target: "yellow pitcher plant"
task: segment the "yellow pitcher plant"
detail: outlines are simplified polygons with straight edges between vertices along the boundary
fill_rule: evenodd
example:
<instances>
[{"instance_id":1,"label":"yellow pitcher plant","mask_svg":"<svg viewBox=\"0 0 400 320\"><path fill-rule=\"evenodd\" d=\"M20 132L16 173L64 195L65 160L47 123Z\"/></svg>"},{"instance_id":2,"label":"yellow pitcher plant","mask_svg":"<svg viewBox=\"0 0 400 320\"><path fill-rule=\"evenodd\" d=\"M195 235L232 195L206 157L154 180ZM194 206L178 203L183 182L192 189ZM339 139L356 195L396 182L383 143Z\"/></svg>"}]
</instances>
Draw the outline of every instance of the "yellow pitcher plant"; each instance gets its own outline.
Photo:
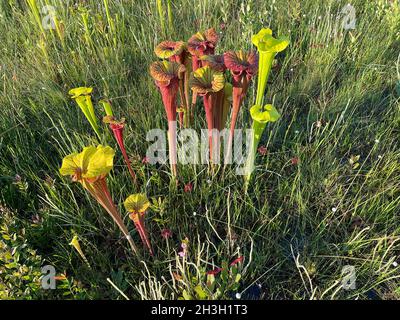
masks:
<instances>
[{"instance_id":1,"label":"yellow pitcher plant","mask_svg":"<svg viewBox=\"0 0 400 320\"><path fill-rule=\"evenodd\" d=\"M91 146L85 147L81 153L73 153L64 157L60 170L60 174L64 176L71 176L74 182L79 182L99 203L110 215L118 226L128 241L133 252L137 255L137 249L135 244L126 227L120 214L115 206L107 185L106 178L113 167L113 160L115 152L111 147L99 145L97 147Z\"/></svg>"}]
</instances>

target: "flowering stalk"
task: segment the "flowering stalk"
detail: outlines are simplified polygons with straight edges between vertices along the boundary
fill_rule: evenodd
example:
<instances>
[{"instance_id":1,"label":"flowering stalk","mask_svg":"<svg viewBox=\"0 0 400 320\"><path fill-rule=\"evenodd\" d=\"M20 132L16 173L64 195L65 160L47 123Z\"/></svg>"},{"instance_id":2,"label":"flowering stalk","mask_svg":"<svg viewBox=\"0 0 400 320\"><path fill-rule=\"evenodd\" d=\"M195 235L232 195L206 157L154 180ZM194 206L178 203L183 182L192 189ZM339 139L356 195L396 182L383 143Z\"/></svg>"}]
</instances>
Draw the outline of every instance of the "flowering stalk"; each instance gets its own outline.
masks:
<instances>
[{"instance_id":1,"label":"flowering stalk","mask_svg":"<svg viewBox=\"0 0 400 320\"><path fill-rule=\"evenodd\" d=\"M167 9L168 21L169 33L172 34L174 33L174 25L173 23L174 19L172 10L171 1L172 0L167 0Z\"/></svg>"},{"instance_id":2,"label":"flowering stalk","mask_svg":"<svg viewBox=\"0 0 400 320\"><path fill-rule=\"evenodd\" d=\"M41 31L43 38L46 38L46 34L43 26L42 21L36 0L28 0L27 2L30 8L39 29Z\"/></svg>"},{"instance_id":3,"label":"flowering stalk","mask_svg":"<svg viewBox=\"0 0 400 320\"><path fill-rule=\"evenodd\" d=\"M214 128L220 127L219 122L220 118L219 114L223 111L225 79L223 73L212 69L208 66L205 66L198 69L193 73L190 82L191 87L194 93L198 94L203 97L203 100L205 109L208 132L210 155L210 159L213 160L213 151L212 132Z\"/></svg>"},{"instance_id":4,"label":"flowering stalk","mask_svg":"<svg viewBox=\"0 0 400 320\"><path fill-rule=\"evenodd\" d=\"M97 135L100 140L101 137L97 121L94 110L93 104L91 98L91 93L94 88L86 87L80 87L69 90L69 93L78 105L91 125L93 129Z\"/></svg>"},{"instance_id":5,"label":"flowering stalk","mask_svg":"<svg viewBox=\"0 0 400 320\"><path fill-rule=\"evenodd\" d=\"M164 10L162 4L162 0L157 0L157 8L159 16L161 29L162 33L165 34L165 25Z\"/></svg>"},{"instance_id":6,"label":"flowering stalk","mask_svg":"<svg viewBox=\"0 0 400 320\"><path fill-rule=\"evenodd\" d=\"M106 116L102 119L104 123L108 123L110 128L111 129L120 149L134 184L136 184L136 175L131 166L131 164L125 148L123 136L123 132L125 125L125 120L123 117L120 121L114 120L116 119L112 116Z\"/></svg>"},{"instance_id":7,"label":"flowering stalk","mask_svg":"<svg viewBox=\"0 0 400 320\"><path fill-rule=\"evenodd\" d=\"M173 177L176 177L177 173L177 169L176 165L177 161L177 142L176 123L177 101L177 96L179 89L179 80L182 79L185 69L184 65L175 62L163 61L155 62L150 66L150 73L159 89L161 94L168 121L168 131L169 151L169 155L171 170Z\"/></svg>"},{"instance_id":8,"label":"flowering stalk","mask_svg":"<svg viewBox=\"0 0 400 320\"><path fill-rule=\"evenodd\" d=\"M113 202L112 198L107 186L106 177L113 167L113 160L115 152L111 147L99 145L97 148L93 146L85 147L81 153L74 153L69 155L64 158L60 170L60 174L64 176L68 175L71 176L73 181L81 183L83 187L87 190L110 215L118 226L128 241L133 252L137 254L136 246L125 225L122 218Z\"/></svg>"},{"instance_id":9,"label":"flowering stalk","mask_svg":"<svg viewBox=\"0 0 400 320\"><path fill-rule=\"evenodd\" d=\"M126 199L124 203L125 208L129 213L129 217L134 223L143 243L148 249L151 255L154 255L150 240L149 241L148 233L145 227L144 216L146 211L150 205L150 203L147 198L145 194L133 194Z\"/></svg>"},{"instance_id":10,"label":"flowering stalk","mask_svg":"<svg viewBox=\"0 0 400 320\"><path fill-rule=\"evenodd\" d=\"M246 94L250 82L257 72L258 64L258 57L255 51L245 52L241 50L236 52L232 51L229 51L224 54L225 65L230 71L233 77L233 101L232 116L229 135L227 155L228 159L231 157L234 132L240 108Z\"/></svg>"},{"instance_id":11,"label":"flowering stalk","mask_svg":"<svg viewBox=\"0 0 400 320\"><path fill-rule=\"evenodd\" d=\"M202 64L201 57L205 55L213 55L215 52L215 48L218 41L218 35L214 28L212 28L203 32L199 32L192 36L188 41L188 50L192 57L192 67L193 73L199 68L203 66ZM197 93L193 91L192 102L192 112L197 99Z\"/></svg>"},{"instance_id":12,"label":"flowering stalk","mask_svg":"<svg viewBox=\"0 0 400 320\"><path fill-rule=\"evenodd\" d=\"M270 104L268 104L263 107L263 98L269 74L270 73L273 61L277 53L282 51L289 45L289 40L285 37L280 37L277 39L272 36L272 29L262 29L258 34L253 36L252 39L253 44L257 46L259 54L258 79L256 99L256 103L250 110L250 114L253 120L252 129L253 129L252 140L250 147L249 155L246 161L246 174L245 179L247 187L251 177L251 174L254 169L254 165L257 148L263 132L268 122L273 122L279 119L280 115L276 109Z\"/></svg>"}]
</instances>

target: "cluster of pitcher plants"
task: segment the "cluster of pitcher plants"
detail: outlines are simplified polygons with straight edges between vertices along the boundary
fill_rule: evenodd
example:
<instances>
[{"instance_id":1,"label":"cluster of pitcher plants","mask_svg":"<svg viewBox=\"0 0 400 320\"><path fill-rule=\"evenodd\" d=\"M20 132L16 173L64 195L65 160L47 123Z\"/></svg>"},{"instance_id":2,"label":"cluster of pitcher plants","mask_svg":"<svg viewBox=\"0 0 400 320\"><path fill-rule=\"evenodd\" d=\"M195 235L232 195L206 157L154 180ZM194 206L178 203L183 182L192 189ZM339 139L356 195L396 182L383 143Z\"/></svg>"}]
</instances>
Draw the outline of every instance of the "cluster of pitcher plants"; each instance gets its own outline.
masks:
<instances>
[{"instance_id":1,"label":"cluster of pitcher plants","mask_svg":"<svg viewBox=\"0 0 400 320\"><path fill-rule=\"evenodd\" d=\"M216 156L222 151L219 135L212 134L227 128L229 133L228 143L223 155L229 159L232 155L233 138L239 113L243 106L248 89L252 81L257 81L256 101L248 110L252 119L252 133L250 149L246 161L245 184L249 183L253 169L258 145L267 123L277 121L280 116L275 107L270 104L264 104L264 95L273 61L277 53L283 51L290 43L286 37L273 38L271 29L263 29L251 38L257 50L246 50L228 51L221 54L215 54L219 36L213 28L192 36L187 42L179 41L164 41L157 45L154 51L159 60L150 64L150 73L161 96L168 122L169 158L173 180L178 174L176 162L177 154L177 121L181 127L187 128L193 125L196 116L202 113L195 108L204 108L208 134L209 162L213 166ZM138 249L124 222L123 217L114 202L107 184L107 176L113 168L115 150L109 146L98 145L85 147L80 153L72 153L64 158L60 170L60 174L71 176L73 182L79 182L90 194L110 215L128 241L134 253L139 254ZM125 200L124 205L146 249L153 256L153 249L145 225L145 214L150 204L145 194L132 194ZM123 133L125 126L125 119L115 119L110 102L105 99L98 102L103 106L105 114L103 122L108 125L116 141L134 185L138 183L125 147ZM100 140L101 137L100 129L91 97L92 88L80 87L68 91L80 108Z\"/></svg>"},{"instance_id":2,"label":"cluster of pitcher plants","mask_svg":"<svg viewBox=\"0 0 400 320\"><path fill-rule=\"evenodd\" d=\"M207 124L208 134L209 159L211 164L216 163L221 151L221 144L219 132L229 125L229 137L224 152L226 164L232 156L233 140L237 119L251 81L257 76L257 95L255 105L250 108L250 115L253 120L252 129L252 140L248 154L245 171L246 185L249 181L254 167L256 151L266 123L276 121L279 117L278 111L270 104L263 105L263 98L269 74L276 54L286 48L290 41L286 37L274 38L271 29L263 29L257 34L252 37L253 44L257 47L257 51L251 50L228 51L222 54L215 53L219 38L217 32L213 29L209 29L203 32L198 32L189 39L187 43L180 41L164 41L155 47L155 53L161 60L151 64L150 73L159 89L165 109L168 122L169 155L172 175L176 177L177 171L176 165L177 143L176 121L178 113L180 126L186 128L191 125L197 100L202 99ZM227 81L230 73L231 83ZM230 114L230 124L227 123Z\"/></svg>"}]
</instances>

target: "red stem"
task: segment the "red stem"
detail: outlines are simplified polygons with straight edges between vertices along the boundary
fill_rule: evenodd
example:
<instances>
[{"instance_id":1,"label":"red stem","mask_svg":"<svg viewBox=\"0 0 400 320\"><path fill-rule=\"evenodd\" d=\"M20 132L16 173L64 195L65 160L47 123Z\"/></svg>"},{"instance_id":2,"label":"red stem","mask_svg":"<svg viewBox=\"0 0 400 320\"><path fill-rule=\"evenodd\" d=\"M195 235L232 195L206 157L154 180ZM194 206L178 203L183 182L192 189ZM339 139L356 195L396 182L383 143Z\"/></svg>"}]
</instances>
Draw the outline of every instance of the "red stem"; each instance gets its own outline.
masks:
<instances>
[{"instance_id":1,"label":"red stem","mask_svg":"<svg viewBox=\"0 0 400 320\"><path fill-rule=\"evenodd\" d=\"M131 166L131 164L125 148L123 138L123 132L124 126L122 125L116 125L110 124L110 126L113 132L115 138L118 144L124 159L129 171L133 181L135 185L136 183L136 175L133 170Z\"/></svg>"},{"instance_id":2,"label":"red stem","mask_svg":"<svg viewBox=\"0 0 400 320\"><path fill-rule=\"evenodd\" d=\"M179 63L184 65L186 69L183 79L179 83L180 88L180 92L181 102L184 106L185 110L185 115L179 114L180 123L180 127L182 127L182 123L184 123L185 127L189 127L189 116L190 112L189 107L190 109L189 102L189 78L191 70L190 63L187 52L184 51L179 55L170 56L169 61Z\"/></svg>"},{"instance_id":3,"label":"red stem","mask_svg":"<svg viewBox=\"0 0 400 320\"><path fill-rule=\"evenodd\" d=\"M83 185L89 192L101 205L110 215L119 228L127 239L131 247L132 250L136 255L138 252L135 244L130 236L129 232L122 219L122 218L115 205L108 189L105 177L102 177L93 182L85 181L84 180Z\"/></svg>"},{"instance_id":4,"label":"red stem","mask_svg":"<svg viewBox=\"0 0 400 320\"><path fill-rule=\"evenodd\" d=\"M237 76L234 75L233 87L232 117L230 128L228 143L228 150L226 153L228 160L231 155L233 146L232 146L234 134L234 130L236 125L237 120L241 105L246 94L249 82L246 76L241 75Z\"/></svg>"},{"instance_id":5,"label":"red stem","mask_svg":"<svg viewBox=\"0 0 400 320\"><path fill-rule=\"evenodd\" d=\"M198 68L202 67L201 66L201 61L197 56L193 55L192 58L192 69L194 73ZM192 115L193 117L194 107L196 105L197 97L197 93L195 92L193 92L192 97Z\"/></svg>"},{"instance_id":6,"label":"red stem","mask_svg":"<svg viewBox=\"0 0 400 320\"><path fill-rule=\"evenodd\" d=\"M208 93L203 96L203 100L205 109L208 132L209 144L210 160L212 160L212 153L213 155L212 148L212 130L214 127L213 105L213 94L209 93Z\"/></svg>"},{"instance_id":7,"label":"red stem","mask_svg":"<svg viewBox=\"0 0 400 320\"><path fill-rule=\"evenodd\" d=\"M142 214L137 214L137 215L134 220L135 226L140 236L143 243L148 249L151 255L153 256L154 254L148 235L147 231L145 227L144 220L144 215Z\"/></svg>"},{"instance_id":8,"label":"red stem","mask_svg":"<svg viewBox=\"0 0 400 320\"><path fill-rule=\"evenodd\" d=\"M172 122L169 122L168 127L168 134L169 152L169 156L170 164L173 176L176 177L177 173L177 164L176 166L177 160L177 144L176 139L177 141L176 125L176 121Z\"/></svg>"},{"instance_id":9,"label":"red stem","mask_svg":"<svg viewBox=\"0 0 400 320\"><path fill-rule=\"evenodd\" d=\"M168 86L159 86L168 121L168 128L169 156L172 173L174 177L177 175L176 159L177 155L176 138L176 116L177 104L176 100L179 87L179 84L177 79L172 80Z\"/></svg>"}]
</instances>

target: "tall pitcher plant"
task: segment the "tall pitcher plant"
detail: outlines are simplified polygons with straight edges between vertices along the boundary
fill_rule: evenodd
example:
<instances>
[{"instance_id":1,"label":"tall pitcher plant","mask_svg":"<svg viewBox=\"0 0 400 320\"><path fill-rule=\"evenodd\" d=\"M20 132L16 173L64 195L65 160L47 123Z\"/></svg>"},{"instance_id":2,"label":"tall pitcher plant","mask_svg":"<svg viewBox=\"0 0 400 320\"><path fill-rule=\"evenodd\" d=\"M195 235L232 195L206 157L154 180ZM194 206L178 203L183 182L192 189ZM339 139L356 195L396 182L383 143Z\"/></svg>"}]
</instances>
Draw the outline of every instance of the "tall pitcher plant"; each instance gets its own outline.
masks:
<instances>
[{"instance_id":1,"label":"tall pitcher plant","mask_svg":"<svg viewBox=\"0 0 400 320\"><path fill-rule=\"evenodd\" d=\"M285 49L289 44L289 39L286 37L282 37L274 38L272 35L272 30L267 28L263 28L256 35L252 36L252 42L258 49L259 58L256 100L255 105L251 107L250 114L253 120L252 127L253 132L252 137L252 142L250 146L249 154L246 163L246 173L245 177L246 183L246 188L250 181L252 173L254 169L254 164L258 145L260 141L262 134L265 129L268 122L274 122L279 119L280 115L276 108L270 104L263 105L263 100L267 82L272 66L273 60L277 54Z\"/></svg>"},{"instance_id":2,"label":"tall pitcher plant","mask_svg":"<svg viewBox=\"0 0 400 320\"><path fill-rule=\"evenodd\" d=\"M177 136L176 123L177 101L177 97L181 81L186 70L183 64L178 63L174 61L172 62L164 60L165 61L158 61L151 64L150 69L150 73L160 91L168 121L168 132L169 152L169 156L172 175L175 178L177 174Z\"/></svg>"},{"instance_id":3,"label":"tall pitcher plant","mask_svg":"<svg viewBox=\"0 0 400 320\"><path fill-rule=\"evenodd\" d=\"M64 176L70 176L74 182L79 182L90 194L108 213L117 225L128 241L131 248L134 253L137 254L137 248L124 222L122 217L114 203L107 185L106 177L113 168L113 160L115 152L111 147L99 145L97 147L91 146L85 147L81 153L73 153L64 157L60 170L60 174Z\"/></svg>"}]
</instances>

